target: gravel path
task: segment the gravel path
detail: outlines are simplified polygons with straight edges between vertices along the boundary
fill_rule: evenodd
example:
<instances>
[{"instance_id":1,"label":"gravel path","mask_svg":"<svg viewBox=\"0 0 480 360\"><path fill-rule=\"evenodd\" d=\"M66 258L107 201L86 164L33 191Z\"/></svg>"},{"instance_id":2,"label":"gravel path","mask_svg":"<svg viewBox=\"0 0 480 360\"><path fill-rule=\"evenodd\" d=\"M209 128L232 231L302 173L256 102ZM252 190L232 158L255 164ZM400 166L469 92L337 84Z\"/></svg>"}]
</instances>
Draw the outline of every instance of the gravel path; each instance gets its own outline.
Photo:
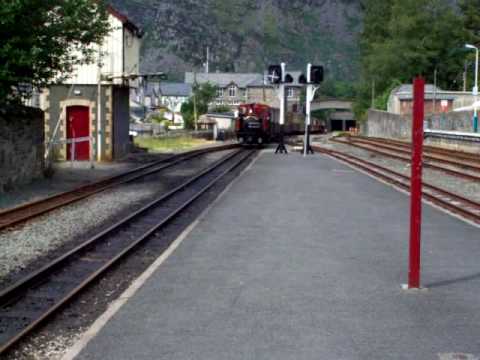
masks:
<instances>
[{"instance_id":1,"label":"gravel path","mask_svg":"<svg viewBox=\"0 0 480 360\"><path fill-rule=\"evenodd\" d=\"M198 169L203 168L227 154L230 150L206 155L187 162L159 174L150 176L138 181L99 194L37 218L23 225L10 230L0 232L0 281L13 272L18 272L30 265L33 261L87 233L109 222L118 214L128 212L151 200L155 194L161 193L196 173Z\"/></svg>"},{"instance_id":2,"label":"gravel path","mask_svg":"<svg viewBox=\"0 0 480 360\"><path fill-rule=\"evenodd\" d=\"M480 202L480 182L472 181L452 176L440 171L424 168L423 171L423 178L426 182L462 196L464 196L475 201ZM352 146L330 142L329 142L324 138L316 138L315 143L332 149L348 153L374 163L380 165L409 176L410 174L410 164L405 162L373 153L369 151L356 148Z\"/></svg>"}]
</instances>

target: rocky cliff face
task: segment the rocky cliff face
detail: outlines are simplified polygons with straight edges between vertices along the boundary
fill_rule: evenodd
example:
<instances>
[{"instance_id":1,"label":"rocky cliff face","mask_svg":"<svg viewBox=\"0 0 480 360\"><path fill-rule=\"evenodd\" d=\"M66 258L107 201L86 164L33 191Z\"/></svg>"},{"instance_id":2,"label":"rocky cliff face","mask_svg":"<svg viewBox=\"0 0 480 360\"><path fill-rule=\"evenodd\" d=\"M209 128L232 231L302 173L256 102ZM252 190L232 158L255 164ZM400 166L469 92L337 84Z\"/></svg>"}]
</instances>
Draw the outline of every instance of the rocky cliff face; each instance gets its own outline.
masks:
<instances>
[{"instance_id":1,"label":"rocky cliff face","mask_svg":"<svg viewBox=\"0 0 480 360\"><path fill-rule=\"evenodd\" d=\"M163 71L180 76L184 71L201 70L206 57L206 48L210 47L210 71L262 71L267 64L283 61L288 63L290 69L302 69L308 61L325 64L329 75L344 80L355 78L358 59L358 39L361 28L362 13L360 0L114 0L113 5L126 14L146 31L142 53L142 61L143 71Z\"/></svg>"}]
</instances>

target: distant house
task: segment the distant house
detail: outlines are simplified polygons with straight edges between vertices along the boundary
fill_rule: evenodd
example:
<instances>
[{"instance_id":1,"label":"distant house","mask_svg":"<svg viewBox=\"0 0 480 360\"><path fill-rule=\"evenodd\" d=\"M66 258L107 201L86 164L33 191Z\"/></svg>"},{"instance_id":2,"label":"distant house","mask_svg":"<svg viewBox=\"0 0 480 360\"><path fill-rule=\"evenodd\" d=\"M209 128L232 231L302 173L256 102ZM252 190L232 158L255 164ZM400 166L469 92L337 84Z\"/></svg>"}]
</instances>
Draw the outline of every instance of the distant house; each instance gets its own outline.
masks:
<instances>
[{"instance_id":1,"label":"distant house","mask_svg":"<svg viewBox=\"0 0 480 360\"><path fill-rule=\"evenodd\" d=\"M280 103L273 86L266 81L266 76L261 73L197 73L187 72L185 75L185 83L193 85L195 83L201 84L208 82L218 87L216 99L212 102L211 106L227 106L234 110L240 103L263 103L278 109ZM294 77L294 82L287 87L287 97L288 111L295 113L300 112L300 95L302 86L298 83L299 71L288 72Z\"/></svg>"},{"instance_id":2,"label":"distant house","mask_svg":"<svg viewBox=\"0 0 480 360\"><path fill-rule=\"evenodd\" d=\"M455 100L459 97L459 92L445 91L428 83L425 87L425 113L428 114L445 112L449 112L453 110ZM411 114L413 110L413 86L409 84L402 85L392 90L388 100L387 111L393 113L403 115Z\"/></svg>"},{"instance_id":3,"label":"distant house","mask_svg":"<svg viewBox=\"0 0 480 360\"><path fill-rule=\"evenodd\" d=\"M192 85L185 83L161 83L159 89L160 99L160 103L165 106L168 106L176 112L180 112L181 105L188 101L188 100L192 94Z\"/></svg>"},{"instance_id":4,"label":"distant house","mask_svg":"<svg viewBox=\"0 0 480 360\"><path fill-rule=\"evenodd\" d=\"M161 83L159 89L160 103L169 110L174 125L179 126L183 126L183 119L180 113L181 111L181 106L186 103L192 94L192 85L185 83Z\"/></svg>"},{"instance_id":5,"label":"distant house","mask_svg":"<svg viewBox=\"0 0 480 360\"><path fill-rule=\"evenodd\" d=\"M40 103L46 115L45 124L46 139L48 143L61 143L55 147L56 156L60 159L70 159L73 155L76 160L96 159L100 161L107 161L124 157L130 148L129 139L129 102L130 88L135 85L134 79L139 76L139 54L142 35L142 31L124 15L120 13L112 7L108 7L109 17L109 23L112 30L104 39L95 63L87 65L76 66L71 74L63 74L69 77L60 84L51 86L47 89L43 90ZM76 144L74 154L70 145L65 144L66 140L70 140L74 138L84 138L93 140ZM98 95L98 88L99 78L101 91Z\"/></svg>"},{"instance_id":6,"label":"distant house","mask_svg":"<svg viewBox=\"0 0 480 360\"><path fill-rule=\"evenodd\" d=\"M214 113L212 114L205 114L199 117L198 124L200 129L213 129L216 125L216 130L219 131L219 130L232 131L234 130L234 125L235 113Z\"/></svg>"},{"instance_id":7,"label":"distant house","mask_svg":"<svg viewBox=\"0 0 480 360\"><path fill-rule=\"evenodd\" d=\"M160 97L160 84L157 82L145 82L145 85L140 89L143 89L144 93L143 94L143 105L148 109L154 110L155 109L161 106Z\"/></svg>"}]
</instances>

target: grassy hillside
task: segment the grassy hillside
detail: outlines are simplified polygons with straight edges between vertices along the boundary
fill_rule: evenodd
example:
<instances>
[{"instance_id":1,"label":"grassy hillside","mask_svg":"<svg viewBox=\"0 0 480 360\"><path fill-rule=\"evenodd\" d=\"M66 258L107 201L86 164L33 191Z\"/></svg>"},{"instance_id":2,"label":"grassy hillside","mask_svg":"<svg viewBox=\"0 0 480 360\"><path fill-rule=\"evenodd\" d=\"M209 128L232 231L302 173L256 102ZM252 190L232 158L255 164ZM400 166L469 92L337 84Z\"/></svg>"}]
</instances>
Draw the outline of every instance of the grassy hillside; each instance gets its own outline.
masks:
<instances>
[{"instance_id":1,"label":"grassy hillside","mask_svg":"<svg viewBox=\"0 0 480 360\"><path fill-rule=\"evenodd\" d=\"M114 0L113 4L120 10L127 14L146 31L142 53L142 63L143 71L165 71L179 78L184 71L190 71L194 68L200 69L205 60L206 49L209 45L211 52L211 71L262 71L267 64L284 61L289 64L290 69L301 69L306 62L324 63L330 76L340 80L348 80L355 77L358 61L358 40L362 19L360 0Z\"/></svg>"}]
</instances>

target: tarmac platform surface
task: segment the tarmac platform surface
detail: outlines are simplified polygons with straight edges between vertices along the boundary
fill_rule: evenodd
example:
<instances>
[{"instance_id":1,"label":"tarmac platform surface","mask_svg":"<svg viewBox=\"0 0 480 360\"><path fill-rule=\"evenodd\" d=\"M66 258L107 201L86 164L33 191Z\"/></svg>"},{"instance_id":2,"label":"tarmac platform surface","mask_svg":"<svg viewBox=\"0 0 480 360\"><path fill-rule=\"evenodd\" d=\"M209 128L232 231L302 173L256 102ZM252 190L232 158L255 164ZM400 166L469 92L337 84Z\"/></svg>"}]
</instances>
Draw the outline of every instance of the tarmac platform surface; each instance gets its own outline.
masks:
<instances>
[{"instance_id":1,"label":"tarmac platform surface","mask_svg":"<svg viewBox=\"0 0 480 360\"><path fill-rule=\"evenodd\" d=\"M83 349L76 359L200 359L204 360L249 359L383 359L480 359L480 242L479 229L429 206L424 206L422 282L428 291L408 292L401 290L401 284L406 282L408 258L409 200L408 196L322 155L304 158L297 154L277 155L266 150L252 166L214 206L166 261Z\"/></svg>"}]
</instances>

